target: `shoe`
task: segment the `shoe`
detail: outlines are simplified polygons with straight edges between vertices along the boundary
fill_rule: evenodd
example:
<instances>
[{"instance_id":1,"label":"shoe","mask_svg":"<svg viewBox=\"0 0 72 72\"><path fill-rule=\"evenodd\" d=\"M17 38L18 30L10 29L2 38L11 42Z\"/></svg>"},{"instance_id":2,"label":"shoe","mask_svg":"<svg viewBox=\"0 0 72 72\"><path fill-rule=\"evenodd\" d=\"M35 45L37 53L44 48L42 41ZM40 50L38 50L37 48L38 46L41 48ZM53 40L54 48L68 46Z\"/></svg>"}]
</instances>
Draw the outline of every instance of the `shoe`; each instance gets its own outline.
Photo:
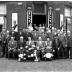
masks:
<instances>
[{"instance_id":1,"label":"shoe","mask_svg":"<svg viewBox=\"0 0 72 72\"><path fill-rule=\"evenodd\" d=\"M18 61L21 62L21 58L19 58Z\"/></svg>"}]
</instances>

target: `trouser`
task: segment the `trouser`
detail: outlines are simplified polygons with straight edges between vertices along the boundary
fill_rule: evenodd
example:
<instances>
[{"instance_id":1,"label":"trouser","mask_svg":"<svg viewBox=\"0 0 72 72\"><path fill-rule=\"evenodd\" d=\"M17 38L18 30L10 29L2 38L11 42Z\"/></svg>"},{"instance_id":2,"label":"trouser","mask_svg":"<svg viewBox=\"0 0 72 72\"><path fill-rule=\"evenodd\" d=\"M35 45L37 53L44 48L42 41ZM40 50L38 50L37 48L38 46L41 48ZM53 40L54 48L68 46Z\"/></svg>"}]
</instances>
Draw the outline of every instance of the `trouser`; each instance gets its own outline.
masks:
<instances>
[{"instance_id":1,"label":"trouser","mask_svg":"<svg viewBox=\"0 0 72 72\"><path fill-rule=\"evenodd\" d=\"M57 49L52 49L56 51L53 52L54 58L55 59L59 58L58 57L57 53Z\"/></svg>"},{"instance_id":2,"label":"trouser","mask_svg":"<svg viewBox=\"0 0 72 72\"><path fill-rule=\"evenodd\" d=\"M63 48L60 48L58 51L57 47L55 50L54 48L55 52L53 52L55 60L56 59L64 58L63 57L64 54L63 53Z\"/></svg>"},{"instance_id":3,"label":"trouser","mask_svg":"<svg viewBox=\"0 0 72 72\"><path fill-rule=\"evenodd\" d=\"M65 58L68 58L67 51L67 47L63 47L63 55L64 53L63 57Z\"/></svg>"},{"instance_id":4,"label":"trouser","mask_svg":"<svg viewBox=\"0 0 72 72\"><path fill-rule=\"evenodd\" d=\"M58 57L59 59L62 58L62 53L63 55L62 49L59 49L57 52Z\"/></svg>"},{"instance_id":5,"label":"trouser","mask_svg":"<svg viewBox=\"0 0 72 72\"><path fill-rule=\"evenodd\" d=\"M67 58L71 58L72 60L72 47L67 47Z\"/></svg>"},{"instance_id":6,"label":"trouser","mask_svg":"<svg viewBox=\"0 0 72 72\"><path fill-rule=\"evenodd\" d=\"M2 51L3 53L3 57L5 55L6 43L3 43L3 47Z\"/></svg>"}]
</instances>

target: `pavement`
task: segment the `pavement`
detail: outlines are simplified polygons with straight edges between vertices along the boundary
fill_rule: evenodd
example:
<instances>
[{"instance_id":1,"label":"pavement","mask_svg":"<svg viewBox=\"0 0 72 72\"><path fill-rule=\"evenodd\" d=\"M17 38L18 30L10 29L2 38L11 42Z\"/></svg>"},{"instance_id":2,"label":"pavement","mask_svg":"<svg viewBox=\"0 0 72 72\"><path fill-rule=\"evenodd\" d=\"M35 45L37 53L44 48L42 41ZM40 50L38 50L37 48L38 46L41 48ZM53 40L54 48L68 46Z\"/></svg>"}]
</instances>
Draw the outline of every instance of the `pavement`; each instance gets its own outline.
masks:
<instances>
[{"instance_id":1,"label":"pavement","mask_svg":"<svg viewBox=\"0 0 72 72\"><path fill-rule=\"evenodd\" d=\"M72 59L62 59L50 61L46 61L34 62L29 62L31 61L25 62L19 62L16 60L11 59L9 60L6 58L0 58L0 72L66 72L64 71L68 72L72 72Z\"/></svg>"}]
</instances>

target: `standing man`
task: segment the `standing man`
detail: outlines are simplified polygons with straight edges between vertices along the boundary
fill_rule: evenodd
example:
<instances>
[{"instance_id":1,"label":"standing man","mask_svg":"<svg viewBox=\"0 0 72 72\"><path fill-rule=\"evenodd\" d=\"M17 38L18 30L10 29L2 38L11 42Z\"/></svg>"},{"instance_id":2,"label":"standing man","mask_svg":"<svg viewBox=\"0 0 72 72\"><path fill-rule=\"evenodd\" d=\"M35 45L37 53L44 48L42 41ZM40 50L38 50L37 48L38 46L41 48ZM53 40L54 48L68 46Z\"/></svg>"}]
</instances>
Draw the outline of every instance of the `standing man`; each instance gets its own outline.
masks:
<instances>
[{"instance_id":1,"label":"standing man","mask_svg":"<svg viewBox=\"0 0 72 72\"><path fill-rule=\"evenodd\" d=\"M6 30L4 28L2 32L1 33L2 39L2 43L3 53L3 57L5 55L6 43Z\"/></svg>"},{"instance_id":2,"label":"standing man","mask_svg":"<svg viewBox=\"0 0 72 72\"><path fill-rule=\"evenodd\" d=\"M59 36L56 36L52 43L53 52L55 60L57 57L57 59L61 58L61 52L62 48L61 50L62 43L58 37Z\"/></svg>"},{"instance_id":3,"label":"standing man","mask_svg":"<svg viewBox=\"0 0 72 72\"><path fill-rule=\"evenodd\" d=\"M72 36L70 35L70 31L66 32L68 33L67 42L67 46L68 44L67 49L67 54L68 58L72 59Z\"/></svg>"}]
</instances>

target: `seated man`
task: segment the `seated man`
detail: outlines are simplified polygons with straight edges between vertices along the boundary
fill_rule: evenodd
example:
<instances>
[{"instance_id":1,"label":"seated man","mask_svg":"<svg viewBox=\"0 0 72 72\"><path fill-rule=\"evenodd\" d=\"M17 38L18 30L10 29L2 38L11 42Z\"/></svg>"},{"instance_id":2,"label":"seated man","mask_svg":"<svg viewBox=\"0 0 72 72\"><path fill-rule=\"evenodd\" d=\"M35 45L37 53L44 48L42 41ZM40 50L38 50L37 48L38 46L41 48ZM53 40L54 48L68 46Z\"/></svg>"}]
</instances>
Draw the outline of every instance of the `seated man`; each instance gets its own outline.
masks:
<instances>
[{"instance_id":1,"label":"seated man","mask_svg":"<svg viewBox=\"0 0 72 72\"><path fill-rule=\"evenodd\" d=\"M44 49L44 40L43 42L41 37L38 37L38 40L36 44L37 52L38 58L42 58L42 52Z\"/></svg>"},{"instance_id":2,"label":"seated man","mask_svg":"<svg viewBox=\"0 0 72 72\"><path fill-rule=\"evenodd\" d=\"M26 43L26 47L25 48L27 49L27 53L28 59L31 58L36 57L34 56L35 46L34 41L32 41L31 37L28 37L28 41Z\"/></svg>"},{"instance_id":3,"label":"seated man","mask_svg":"<svg viewBox=\"0 0 72 72\"><path fill-rule=\"evenodd\" d=\"M14 37L11 37L11 39L8 44L8 57L9 59L9 55L12 54L14 58L15 56L15 55L17 52L17 41L14 40Z\"/></svg>"},{"instance_id":4,"label":"seated man","mask_svg":"<svg viewBox=\"0 0 72 72\"><path fill-rule=\"evenodd\" d=\"M37 46L36 44L37 48L37 49L41 50L42 47L43 49L43 42L41 37L38 37Z\"/></svg>"},{"instance_id":5,"label":"seated man","mask_svg":"<svg viewBox=\"0 0 72 72\"><path fill-rule=\"evenodd\" d=\"M25 46L26 42L24 40L23 36L20 36L20 40L18 42L18 49L19 53L18 57L18 61L25 60L26 60L26 58L25 54L26 56L25 51Z\"/></svg>"},{"instance_id":6,"label":"seated man","mask_svg":"<svg viewBox=\"0 0 72 72\"><path fill-rule=\"evenodd\" d=\"M28 37L28 42L27 40L26 45L32 47L30 46L34 45L34 41L32 41L31 37Z\"/></svg>"},{"instance_id":7,"label":"seated man","mask_svg":"<svg viewBox=\"0 0 72 72\"><path fill-rule=\"evenodd\" d=\"M53 56L52 49L52 42L49 37L48 39L47 37L47 41L45 41L45 47L44 54L45 52L44 57L45 58L47 58L51 60Z\"/></svg>"}]
</instances>

